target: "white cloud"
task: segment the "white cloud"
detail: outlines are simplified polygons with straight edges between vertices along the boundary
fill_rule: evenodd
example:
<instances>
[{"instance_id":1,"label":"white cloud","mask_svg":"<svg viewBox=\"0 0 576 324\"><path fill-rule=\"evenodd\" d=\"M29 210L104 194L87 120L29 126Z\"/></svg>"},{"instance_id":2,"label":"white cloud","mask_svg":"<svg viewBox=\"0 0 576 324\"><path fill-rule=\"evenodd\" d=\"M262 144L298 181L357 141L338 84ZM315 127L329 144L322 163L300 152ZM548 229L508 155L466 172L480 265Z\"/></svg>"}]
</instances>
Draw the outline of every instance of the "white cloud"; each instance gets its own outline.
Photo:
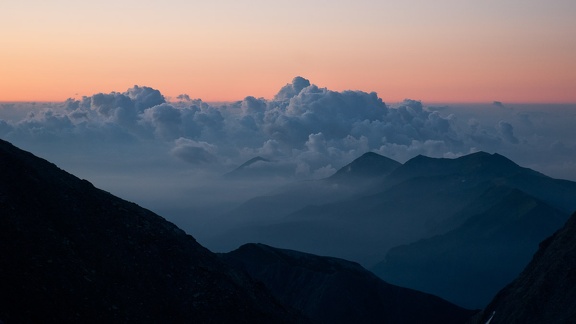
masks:
<instances>
[{"instance_id":1,"label":"white cloud","mask_svg":"<svg viewBox=\"0 0 576 324\"><path fill-rule=\"evenodd\" d=\"M281 162L284 171L291 170L293 176L302 178L327 173L325 170L342 166L367 151L375 151L403 162L419 153L434 156L458 156L477 150L502 153L525 165L543 166L557 160L575 159L571 149L552 149L552 143L563 143L574 136L573 124L575 120L565 117L567 110L552 110L535 107L529 109L507 105L505 109L490 103L480 106L455 106L427 107L420 101L408 99L394 106L387 106L377 94L359 91L334 91L319 87L300 77L296 77L293 81L280 89L273 101L249 96L240 101L220 106L214 106L186 95L177 96L178 101L167 103L159 90L137 85L123 92L101 93L75 100L71 99L59 104L31 104L25 107L4 104L0 113L0 137L38 148L49 156L56 146L61 151L69 147L70 152L81 147L84 155L90 146L111 147L129 145L144 152L148 146L164 147L165 158L188 162L196 168L230 169L257 155ZM22 114L24 110L33 111L31 115ZM545 157L535 152L546 152ZM558 171L567 169L559 166Z\"/></svg>"}]
</instances>

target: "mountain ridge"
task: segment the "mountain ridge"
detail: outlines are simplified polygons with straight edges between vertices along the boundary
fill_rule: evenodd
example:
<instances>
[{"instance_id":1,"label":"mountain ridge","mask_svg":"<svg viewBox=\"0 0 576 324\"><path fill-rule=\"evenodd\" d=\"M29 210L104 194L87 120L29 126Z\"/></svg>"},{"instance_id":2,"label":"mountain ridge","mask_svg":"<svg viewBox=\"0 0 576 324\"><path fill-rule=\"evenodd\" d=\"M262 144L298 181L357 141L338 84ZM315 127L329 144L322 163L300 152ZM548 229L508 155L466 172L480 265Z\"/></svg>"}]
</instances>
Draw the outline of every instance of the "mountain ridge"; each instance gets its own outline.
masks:
<instances>
[{"instance_id":1,"label":"mountain ridge","mask_svg":"<svg viewBox=\"0 0 576 324\"><path fill-rule=\"evenodd\" d=\"M388 284L354 262L332 257L324 257L287 249L280 249L261 244L252 243L244 245L233 251L220 255L221 258L230 264L243 269L254 279L263 282L278 299L305 314L315 323L349 323L353 322L370 323L461 323L478 311L463 309L434 296ZM279 278L291 278L288 282Z\"/></svg>"}]
</instances>

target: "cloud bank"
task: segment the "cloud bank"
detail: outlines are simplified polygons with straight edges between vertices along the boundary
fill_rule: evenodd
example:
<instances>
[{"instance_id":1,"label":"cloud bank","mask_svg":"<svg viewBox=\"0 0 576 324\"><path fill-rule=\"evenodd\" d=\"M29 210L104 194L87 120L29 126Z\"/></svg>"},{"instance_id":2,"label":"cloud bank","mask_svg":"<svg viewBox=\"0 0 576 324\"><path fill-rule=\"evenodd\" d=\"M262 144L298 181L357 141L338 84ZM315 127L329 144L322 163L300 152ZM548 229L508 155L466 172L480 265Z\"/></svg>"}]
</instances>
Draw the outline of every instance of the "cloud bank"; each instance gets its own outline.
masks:
<instances>
[{"instance_id":1,"label":"cloud bank","mask_svg":"<svg viewBox=\"0 0 576 324\"><path fill-rule=\"evenodd\" d=\"M71 153L77 148L116 147L121 144L141 148L145 153L148 146L163 147L163 158L179 160L195 168L223 173L257 155L278 162L284 175L298 179L323 177L365 152L374 151L402 162L418 154L440 157L453 157L481 150L525 158L517 162L533 166L543 162L529 159L529 150L541 150L551 153L543 145L545 141L552 141L558 148L557 157L565 161L573 161L566 154L574 149L574 145L561 135L554 139L535 136L541 126L531 112L512 108L502 109L503 103L485 105L476 109L451 107L425 107L420 101L408 99L398 104L388 105L374 92L352 91L334 91L320 87L301 77L296 77L293 81L282 87L272 100L249 96L241 101L215 106L182 93L176 102L168 102L158 90L143 86L135 86L124 92L100 93L38 108L33 105L18 109L30 111L25 117L14 115L14 106L6 106L0 120L0 137L32 147L40 142L49 147L48 154L57 146L68 146Z\"/></svg>"}]
</instances>

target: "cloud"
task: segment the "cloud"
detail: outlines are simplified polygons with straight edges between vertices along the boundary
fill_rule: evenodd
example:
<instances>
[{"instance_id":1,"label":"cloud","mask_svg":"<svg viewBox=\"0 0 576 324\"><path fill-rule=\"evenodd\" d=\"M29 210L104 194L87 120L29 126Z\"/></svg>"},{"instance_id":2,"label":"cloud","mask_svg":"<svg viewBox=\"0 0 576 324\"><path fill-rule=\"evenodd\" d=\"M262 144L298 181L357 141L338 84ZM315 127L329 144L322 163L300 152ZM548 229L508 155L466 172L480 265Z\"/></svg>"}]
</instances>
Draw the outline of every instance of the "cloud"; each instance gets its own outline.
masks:
<instances>
[{"instance_id":1,"label":"cloud","mask_svg":"<svg viewBox=\"0 0 576 324\"><path fill-rule=\"evenodd\" d=\"M192 100L189 95L185 94L181 94L176 97L179 101L190 101Z\"/></svg>"},{"instance_id":2,"label":"cloud","mask_svg":"<svg viewBox=\"0 0 576 324\"><path fill-rule=\"evenodd\" d=\"M182 114L181 110L174 107L172 105L164 103L150 108L143 111L141 118L142 121L150 124L154 129L155 135L167 139L180 137L182 133Z\"/></svg>"},{"instance_id":3,"label":"cloud","mask_svg":"<svg viewBox=\"0 0 576 324\"><path fill-rule=\"evenodd\" d=\"M274 100L280 101L289 99L297 95L305 88L311 85L308 79L297 76L292 81L292 83L290 83L281 88L279 92L275 95Z\"/></svg>"},{"instance_id":4,"label":"cloud","mask_svg":"<svg viewBox=\"0 0 576 324\"><path fill-rule=\"evenodd\" d=\"M174 156L187 162L193 164L204 164L211 163L217 161L216 155L217 151L216 146L210 144L202 141L198 142L190 139L184 138L178 138L174 143L174 148L172 148L171 152Z\"/></svg>"},{"instance_id":5,"label":"cloud","mask_svg":"<svg viewBox=\"0 0 576 324\"><path fill-rule=\"evenodd\" d=\"M555 141L573 137L574 133L563 113L547 109L538 109L531 111L511 105L502 110L489 103L482 105L427 107L418 100L407 99L395 105L388 105L375 93L359 91L335 91L320 87L301 77L297 77L281 88L272 100L248 96L240 101L217 106L183 95L178 96L176 102L167 102L159 90L143 86L135 86L123 92L100 93L78 99L69 99L62 103L29 105L25 107L6 105L0 112L0 136L33 147L50 156L56 147L81 148L84 153L97 145L102 148L128 144L134 152L145 152L152 144L165 159L188 163L195 168L230 170L257 155L276 161L286 175L288 170L297 178L316 177L344 165L367 151L375 151L403 162L419 153L437 157L458 156L477 150L496 152L540 166L545 162L533 152L542 152ZM558 150L557 157L565 159L571 153ZM153 157L142 153L147 160ZM23 111L32 111L27 116Z\"/></svg>"},{"instance_id":6,"label":"cloud","mask_svg":"<svg viewBox=\"0 0 576 324\"><path fill-rule=\"evenodd\" d=\"M514 132L513 126L509 123L508 122L500 121L498 124L498 129L503 138L507 141L514 144L518 144L519 140L515 137Z\"/></svg>"}]
</instances>

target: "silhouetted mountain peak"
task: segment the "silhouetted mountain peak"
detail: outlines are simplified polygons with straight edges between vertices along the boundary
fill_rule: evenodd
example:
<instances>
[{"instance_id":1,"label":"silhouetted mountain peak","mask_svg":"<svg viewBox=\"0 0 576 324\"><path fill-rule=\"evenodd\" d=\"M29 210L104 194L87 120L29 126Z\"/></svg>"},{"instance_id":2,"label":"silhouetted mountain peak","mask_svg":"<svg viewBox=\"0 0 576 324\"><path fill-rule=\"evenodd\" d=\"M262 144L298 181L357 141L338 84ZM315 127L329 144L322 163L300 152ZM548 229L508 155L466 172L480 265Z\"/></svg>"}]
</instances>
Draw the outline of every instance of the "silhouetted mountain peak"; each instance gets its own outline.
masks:
<instances>
[{"instance_id":1,"label":"silhouetted mountain peak","mask_svg":"<svg viewBox=\"0 0 576 324\"><path fill-rule=\"evenodd\" d=\"M340 169L328 179L335 180L341 180L359 178L372 178L385 176L389 174L401 165L400 163L396 161L373 152L367 152L350 163Z\"/></svg>"}]
</instances>

